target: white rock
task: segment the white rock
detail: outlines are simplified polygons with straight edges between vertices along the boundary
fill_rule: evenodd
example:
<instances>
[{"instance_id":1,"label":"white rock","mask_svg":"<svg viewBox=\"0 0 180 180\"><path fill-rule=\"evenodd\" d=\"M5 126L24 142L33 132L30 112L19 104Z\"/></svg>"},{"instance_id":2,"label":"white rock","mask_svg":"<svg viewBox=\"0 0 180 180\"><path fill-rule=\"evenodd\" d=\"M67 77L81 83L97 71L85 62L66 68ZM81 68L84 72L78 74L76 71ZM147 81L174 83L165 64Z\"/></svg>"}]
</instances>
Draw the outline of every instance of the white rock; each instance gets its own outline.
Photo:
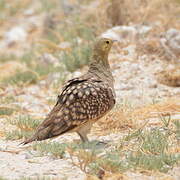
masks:
<instances>
[{"instance_id":1,"label":"white rock","mask_svg":"<svg viewBox=\"0 0 180 180\"><path fill-rule=\"evenodd\" d=\"M108 30L101 35L103 37L111 38L119 41L125 41L131 39L133 39L135 37L136 33L136 29L134 27L128 26L115 26L117 27L113 27L113 28Z\"/></svg>"},{"instance_id":2,"label":"white rock","mask_svg":"<svg viewBox=\"0 0 180 180\"><path fill-rule=\"evenodd\" d=\"M79 71L76 71L73 73L72 74L73 79L74 77L78 77L82 75L83 74Z\"/></svg>"},{"instance_id":3,"label":"white rock","mask_svg":"<svg viewBox=\"0 0 180 180\"><path fill-rule=\"evenodd\" d=\"M139 64L135 63L134 62L131 66L131 70L134 71L139 71L141 69Z\"/></svg>"},{"instance_id":4,"label":"white rock","mask_svg":"<svg viewBox=\"0 0 180 180\"><path fill-rule=\"evenodd\" d=\"M8 44L15 42L21 41L21 42L26 40L27 36L27 33L24 28L20 26L17 26L13 28L9 31L5 33L5 40L7 43Z\"/></svg>"},{"instance_id":5,"label":"white rock","mask_svg":"<svg viewBox=\"0 0 180 180\"><path fill-rule=\"evenodd\" d=\"M138 34L143 34L141 35L148 33L152 28L153 27L142 25L135 25L136 31L137 29Z\"/></svg>"},{"instance_id":6,"label":"white rock","mask_svg":"<svg viewBox=\"0 0 180 180\"><path fill-rule=\"evenodd\" d=\"M31 16L35 13L34 9L27 9L24 11L24 15L27 16Z\"/></svg>"},{"instance_id":7,"label":"white rock","mask_svg":"<svg viewBox=\"0 0 180 180\"><path fill-rule=\"evenodd\" d=\"M180 56L180 31L175 29L169 29L166 33L165 31L164 38L163 36L160 40L160 42L166 53L166 55L174 59L178 59L179 61L178 57Z\"/></svg>"},{"instance_id":8,"label":"white rock","mask_svg":"<svg viewBox=\"0 0 180 180\"><path fill-rule=\"evenodd\" d=\"M130 64L130 62L129 61L125 61L120 64L124 66L129 66Z\"/></svg>"},{"instance_id":9,"label":"white rock","mask_svg":"<svg viewBox=\"0 0 180 180\"><path fill-rule=\"evenodd\" d=\"M83 42L82 38L78 37L74 39L76 40L75 41L79 44L81 44Z\"/></svg>"},{"instance_id":10,"label":"white rock","mask_svg":"<svg viewBox=\"0 0 180 180\"><path fill-rule=\"evenodd\" d=\"M122 49L128 51L128 55L126 55L130 58L134 58L134 57L136 54L136 46L134 45L130 45L125 48Z\"/></svg>"},{"instance_id":11,"label":"white rock","mask_svg":"<svg viewBox=\"0 0 180 180\"><path fill-rule=\"evenodd\" d=\"M176 37L180 32L180 31L179 31L175 29L172 28L168 30L165 35L166 39L170 40L172 38Z\"/></svg>"},{"instance_id":12,"label":"white rock","mask_svg":"<svg viewBox=\"0 0 180 180\"><path fill-rule=\"evenodd\" d=\"M61 42L58 46L63 49L67 49L71 47L71 43L66 41L65 42Z\"/></svg>"},{"instance_id":13,"label":"white rock","mask_svg":"<svg viewBox=\"0 0 180 180\"><path fill-rule=\"evenodd\" d=\"M103 33L102 34L102 35L100 36L105 37L117 40L122 42L123 41L134 41L137 37L138 39L138 35L142 35L148 33L151 29L152 28L148 26L136 25L134 26L116 26L110 29Z\"/></svg>"},{"instance_id":14,"label":"white rock","mask_svg":"<svg viewBox=\"0 0 180 180\"><path fill-rule=\"evenodd\" d=\"M53 55L48 53L44 53L40 58L40 61L41 59L42 63L47 64L51 64L55 65L59 63L59 60L53 56Z\"/></svg>"},{"instance_id":15,"label":"white rock","mask_svg":"<svg viewBox=\"0 0 180 180\"><path fill-rule=\"evenodd\" d=\"M121 39L120 38L115 32L111 31L108 31L104 33L101 35L101 37L108 38L115 40L116 40L120 41Z\"/></svg>"},{"instance_id":16,"label":"white rock","mask_svg":"<svg viewBox=\"0 0 180 180\"><path fill-rule=\"evenodd\" d=\"M179 52L180 54L180 31L179 31L175 29L171 29L167 31L166 36L168 43L168 44L170 47L171 48L175 51Z\"/></svg>"}]
</instances>

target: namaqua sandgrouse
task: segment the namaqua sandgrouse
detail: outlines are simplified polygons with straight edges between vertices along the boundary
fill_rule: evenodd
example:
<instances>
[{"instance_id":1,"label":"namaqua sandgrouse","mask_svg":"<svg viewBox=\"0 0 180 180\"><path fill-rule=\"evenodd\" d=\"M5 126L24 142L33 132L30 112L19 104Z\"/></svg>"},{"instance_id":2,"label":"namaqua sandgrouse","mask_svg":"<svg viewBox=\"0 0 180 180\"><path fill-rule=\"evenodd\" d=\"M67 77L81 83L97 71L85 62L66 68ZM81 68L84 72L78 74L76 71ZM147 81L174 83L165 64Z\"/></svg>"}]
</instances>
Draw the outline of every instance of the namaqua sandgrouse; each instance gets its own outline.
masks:
<instances>
[{"instance_id":1,"label":"namaqua sandgrouse","mask_svg":"<svg viewBox=\"0 0 180 180\"><path fill-rule=\"evenodd\" d=\"M110 50L113 43L113 40L106 38L98 38L94 46L93 50L90 64L88 72L80 77L69 80L63 87L62 92L59 96L56 104L44 121L40 124L35 133L32 137L24 141L22 144L26 144L36 140L39 141L58 136L63 134L67 132L77 132L83 142L88 141L87 135L91 128L92 124L105 115L109 111L112 109L115 104L114 80L111 72L108 60L108 55Z\"/></svg>"}]
</instances>

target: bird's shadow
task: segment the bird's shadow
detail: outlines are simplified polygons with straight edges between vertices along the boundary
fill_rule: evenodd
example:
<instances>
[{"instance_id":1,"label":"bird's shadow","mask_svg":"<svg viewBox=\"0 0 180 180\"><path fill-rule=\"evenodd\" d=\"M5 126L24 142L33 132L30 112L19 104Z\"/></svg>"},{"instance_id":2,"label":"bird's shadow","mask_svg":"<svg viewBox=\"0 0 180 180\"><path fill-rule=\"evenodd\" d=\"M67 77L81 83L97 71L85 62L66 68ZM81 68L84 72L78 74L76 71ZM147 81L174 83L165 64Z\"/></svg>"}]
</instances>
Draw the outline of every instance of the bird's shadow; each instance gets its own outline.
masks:
<instances>
[{"instance_id":1,"label":"bird's shadow","mask_svg":"<svg viewBox=\"0 0 180 180\"><path fill-rule=\"evenodd\" d=\"M109 146L108 142L102 141L93 140L93 141L86 142L76 143L76 145L74 145L78 148L83 149L100 149L98 150L103 149Z\"/></svg>"}]
</instances>

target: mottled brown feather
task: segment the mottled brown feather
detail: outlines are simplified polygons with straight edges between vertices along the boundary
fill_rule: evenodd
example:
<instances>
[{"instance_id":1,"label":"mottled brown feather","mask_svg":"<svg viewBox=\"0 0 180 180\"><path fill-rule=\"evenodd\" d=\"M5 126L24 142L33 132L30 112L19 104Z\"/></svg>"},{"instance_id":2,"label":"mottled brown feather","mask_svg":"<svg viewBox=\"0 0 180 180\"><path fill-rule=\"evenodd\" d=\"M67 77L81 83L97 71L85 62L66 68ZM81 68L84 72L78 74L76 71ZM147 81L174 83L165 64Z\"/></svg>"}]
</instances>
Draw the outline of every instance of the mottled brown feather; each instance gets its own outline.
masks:
<instances>
[{"instance_id":1,"label":"mottled brown feather","mask_svg":"<svg viewBox=\"0 0 180 180\"><path fill-rule=\"evenodd\" d=\"M60 95L58 97L57 103L44 121L40 124L35 133L33 137L23 142L26 144L35 140L42 140L58 136L67 132L76 131L80 136L83 141L87 140L86 136L91 127L92 124L106 114L110 110L111 110L115 103L115 96L113 84L113 78L110 69L107 57L109 52L111 46L107 46L109 49L101 50L103 49L94 50L93 56L89 70L86 74L78 78L72 79L65 84ZM108 39L98 40L103 43ZM96 47L99 42L94 45ZM112 43L109 39L108 41ZM102 48L101 46L97 48Z\"/></svg>"}]
</instances>

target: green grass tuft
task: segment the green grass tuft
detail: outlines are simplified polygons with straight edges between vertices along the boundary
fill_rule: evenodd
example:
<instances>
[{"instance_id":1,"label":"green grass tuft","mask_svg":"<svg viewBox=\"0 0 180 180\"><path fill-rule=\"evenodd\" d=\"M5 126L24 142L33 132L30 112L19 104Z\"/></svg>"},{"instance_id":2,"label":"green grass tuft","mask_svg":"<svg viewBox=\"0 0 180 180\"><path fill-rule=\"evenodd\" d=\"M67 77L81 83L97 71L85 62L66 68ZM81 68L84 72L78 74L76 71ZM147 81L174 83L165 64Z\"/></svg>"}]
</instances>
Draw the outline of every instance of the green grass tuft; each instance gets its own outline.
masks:
<instances>
[{"instance_id":1,"label":"green grass tuft","mask_svg":"<svg viewBox=\"0 0 180 180\"><path fill-rule=\"evenodd\" d=\"M5 63L5 62L17 60L17 57L15 55L11 54L10 55L8 54L0 54L0 63Z\"/></svg>"},{"instance_id":2,"label":"green grass tuft","mask_svg":"<svg viewBox=\"0 0 180 180\"><path fill-rule=\"evenodd\" d=\"M28 131L17 129L19 130L15 130L8 132L5 133L6 140L18 140L24 138L28 138L29 137L34 133L32 131Z\"/></svg>"},{"instance_id":3,"label":"green grass tuft","mask_svg":"<svg viewBox=\"0 0 180 180\"><path fill-rule=\"evenodd\" d=\"M39 176L34 178L28 177L23 177L15 180L53 180L54 178L42 176ZM56 179L56 178L55 177L55 179Z\"/></svg>"},{"instance_id":4,"label":"green grass tuft","mask_svg":"<svg viewBox=\"0 0 180 180\"><path fill-rule=\"evenodd\" d=\"M180 140L180 120L176 120L173 122L175 126L175 132L177 140Z\"/></svg>"},{"instance_id":5,"label":"green grass tuft","mask_svg":"<svg viewBox=\"0 0 180 180\"><path fill-rule=\"evenodd\" d=\"M9 118L8 121L10 124L15 125L17 129L13 130L14 131L7 132L5 133L6 139L11 140L15 140L23 138L27 138L31 136L36 128L40 123L41 121L38 119L34 119L33 117L29 116L20 116L16 118Z\"/></svg>"},{"instance_id":6,"label":"green grass tuft","mask_svg":"<svg viewBox=\"0 0 180 180\"><path fill-rule=\"evenodd\" d=\"M94 151L97 153L93 156L99 157L94 159L89 156L84 156L82 150L78 148L72 148L72 151L75 151L77 153L70 153L73 155L77 156L80 162L78 166L83 170L84 166L85 171L92 174L98 174L99 171L103 169L105 171L114 173L123 172L127 170L134 169L139 169L155 171L166 173L176 165L180 164L180 155L177 153L172 154L168 152L169 147L173 145L170 141L170 136L173 135L166 127L165 129L163 124L163 127L159 127L146 130L141 129L134 132L130 133L124 137L122 139L119 144L113 147L113 149L106 152L101 155L101 151ZM173 132L177 135L177 131ZM94 152L92 149L90 153Z\"/></svg>"},{"instance_id":7,"label":"green grass tuft","mask_svg":"<svg viewBox=\"0 0 180 180\"><path fill-rule=\"evenodd\" d=\"M73 49L71 53L64 53L63 57L62 58L63 62L67 68L68 71L72 72L79 68L82 68L83 66L88 64L89 63L89 59L91 54L91 50L89 46L87 45L83 45L85 46L78 46L74 48Z\"/></svg>"},{"instance_id":8,"label":"green grass tuft","mask_svg":"<svg viewBox=\"0 0 180 180\"><path fill-rule=\"evenodd\" d=\"M35 59L36 61L35 48L31 48L30 50L25 52L19 59L19 60L21 63L25 63L28 67L31 67L34 63Z\"/></svg>"},{"instance_id":9,"label":"green grass tuft","mask_svg":"<svg viewBox=\"0 0 180 180\"><path fill-rule=\"evenodd\" d=\"M39 143L35 143L37 144L33 145L33 150L39 151L42 154L40 155L45 155L49 154L55 157L59 158L63 158L65 153L65 149L67 145L66 144L62 144L55 142L49 143L45 142L41 142Z\"/></svg>"},{"instance_id":10,"label":"green grass tuft","mask_svg":"<svg viewBox=\"0 0 180 180\"><path fill-rule=\"evenodd\" d=\"M130 166L126 159L123 160L123 159L118 151L111 151L113 152L109 152L104 155L106 156L104 156L96 161L96 162L91 164L90 167L91 168L93 168L92 171L93 173L97 174L97 171L98 173L100 169L105 169L103 170L109 171L113 173L118 172L124 172L126 170L130 168ZM95 169L96 166L97 169Z\"/></svg>"},{"instance_id":11,"label":"green grass tuft","mask_svg":"<svg viewBox=\"0 0 180 180\"><path fill-rule=\"evenodd\" d=\"M15 102L15 97L12 95L9 95L1 97L0 102L2 104L7 104Z\"/></svg>"},{"instance_id":12,"label":"green grass tuft","mask_svg":"<svg viewBox=\"0 0 180 180\"><path fill-rule=\"evenodd\" d=\"M10 119L9 120L10 124L15 125L19 128L22 129L29 131L31 131L35 129L40 123L41 121L37 119L34 119L33 117L25 115L21 115L16 118Z\"/></svg>"},{"instance_id":13,"label":"green grass tuft","mask_svg":"<svg viewBox=\"0 0 180 180\"><path fill-rule=\"evenodd\" d=\"M0 107L0 116L3 115L8 115L8 116L12 115L15 110L11 108L4 107Z\"/></svg>"},{"instance_id":14,"label":"green grass tuft","mask_svg":"<svg viewBox=\"0 0 180 180\"><path fill-rule=\"evenodd\" d=\"M160 129L156 128L149 131L145 131L147 132L142 133L141 137L143 142L142 143L141 149L144 151L154 154L161 154L165 152L168 148L168 133L167 135L166 131L161 131Z\"/></svg>"},{"instance_id":15,"label":"green grass tuft","mask_svg":"<svg viewBox=\"0 0 180 180\"><path fill-rule=\"evenodd\" d=\"M0 177L0 180L8 180L6 178Z\"/></svg>"},{"instance_id":16,"label":"green grass tuft","mask_svg":"<svg viewBox=\"0 0 180 180\"><path fill-rule=\"evenodd\" d=\"M22 72L17 72L17 73L10 77L8 77L2 80L2 83L5 84L17 85L20 86L30 84L37 83L39 76L38 78L38 74L32 71L28 71L30 70Z\"/></svg>"},{"instance_id":17,"label":"green grass tuft","mask_svg":"<svg viewBox=\"0 0 180 180\"><path fill-rule=\"evenodd\" d=\"M1 12L5 12L7 7L6 1L4 0L0 0L0 23L2 21L3 22L6 18L6 13L3 13Z\"/></svg>"},{"instance_id":18,"label":"green grass tuft","mask_svg":"<svg viewBox=\"0 0 180 180\"><path fill-rule=\"evenodd\" d=\"M132 154L134 153L131 153L127 160L128 160L128 163L135 169L140 168L150 170L158 171L166 173L168 172L168 170L172 169L173 166L178 163L180 159L180 155L178 154L172 154L174 155L164 153L157 155L149 154L145 154L141 152L139 152L135 155Z\"/></svg>"},{"instance_id":19,"label":"green grass tuft","mask_svg":"<svg viewBox=\"0 0 180 180\"><path fill-rule=\"evenodd\" d=\"M40 0L41 6L40 11L51 12L49 11L53 10L59 6L58 1L56 0L52 2L48 0Z\"/></svg>"},{"instance_id":20,"label":"green grass tuft","mask_svg":"<svg viewBox=\"0 0 180 180\"><path fill-rule=\"evenodd\" d=\"M124 141L129 141L140 136L142 134L142 130L140 129L139 129L134 132L130 133L126 136L124 137Z\"/></svg>"}]
</instances>

